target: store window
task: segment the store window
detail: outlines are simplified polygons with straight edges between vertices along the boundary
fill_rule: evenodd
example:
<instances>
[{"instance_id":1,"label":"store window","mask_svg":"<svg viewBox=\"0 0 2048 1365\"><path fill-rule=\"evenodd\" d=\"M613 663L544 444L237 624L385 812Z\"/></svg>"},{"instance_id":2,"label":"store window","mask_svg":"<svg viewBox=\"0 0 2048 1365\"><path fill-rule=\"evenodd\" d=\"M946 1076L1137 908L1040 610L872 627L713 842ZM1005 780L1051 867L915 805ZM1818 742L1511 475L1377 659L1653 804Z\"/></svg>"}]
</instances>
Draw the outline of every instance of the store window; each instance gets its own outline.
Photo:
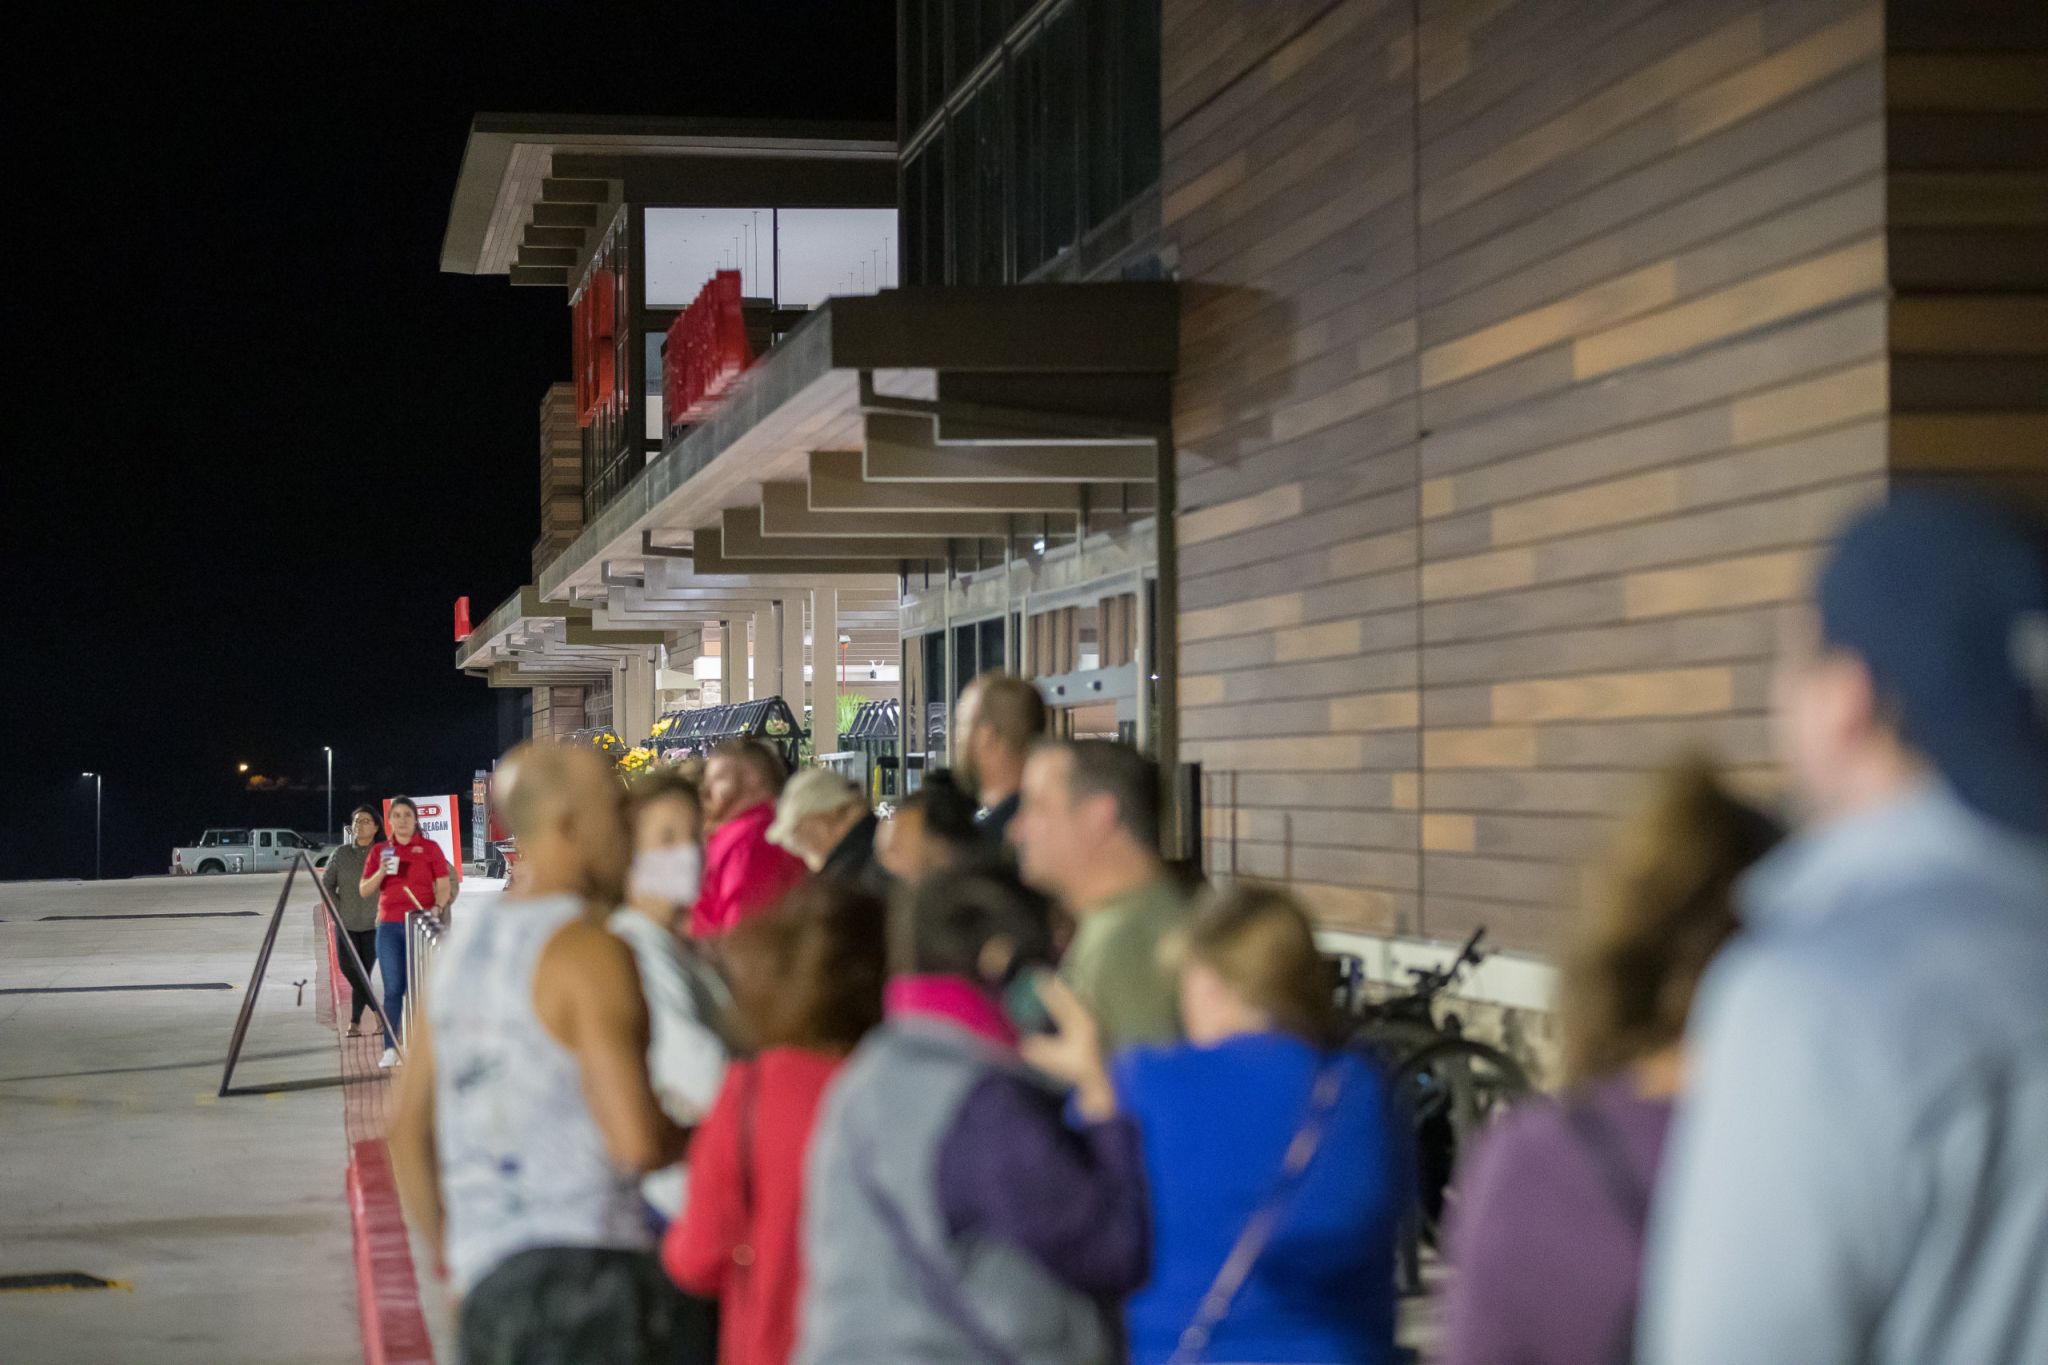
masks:
<instances>
[{"instance_id":1,"label":"store window","mask_svg":"<svg viewBox=\"0 0 2048 1365\"><path fill-rule=\"evenodd\" d=\"M1159 0L1068 0L1017 25L1023 6L1008 0L966 0L940 8L905 0L904 74L907 145L900 196L905 246L904 278L910 283L994 283L1021 280L1059 256L1157 182L1160 151Z\"/></svg>"},{"instance_id":2,"label":"store window","mask_svg":"<svg viewBox=\"0 0 2048 1365\"><path fill-rule=\"evenodd\" d=\"M895 284L898 262L896 211L889 208L799 209L757 208L648 208L645 213L646 307L679 308L689 305L718 270L738 270L743 297L784 309L811 309L833 295L870 294Z\"/></svg>"}]
</instances>

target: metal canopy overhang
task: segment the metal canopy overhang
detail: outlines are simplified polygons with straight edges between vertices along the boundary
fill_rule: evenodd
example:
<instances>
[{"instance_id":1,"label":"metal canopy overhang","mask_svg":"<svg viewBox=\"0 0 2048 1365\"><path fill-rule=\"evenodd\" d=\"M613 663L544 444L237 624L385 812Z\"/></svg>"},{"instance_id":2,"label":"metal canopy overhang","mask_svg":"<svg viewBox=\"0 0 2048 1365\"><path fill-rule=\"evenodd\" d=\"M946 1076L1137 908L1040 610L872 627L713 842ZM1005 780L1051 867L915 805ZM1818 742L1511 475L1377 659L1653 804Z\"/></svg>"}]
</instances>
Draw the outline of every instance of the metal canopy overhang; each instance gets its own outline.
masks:
<instances>
[{"instance_id":1,"label":"metal canopy overhang","mask_svg":"<svg viewBox=\"0 0 2048 1365\"><path fill-rule=\"evenodd\" d=\"M842 207L895 204L896 147L892 127L877 124L555 115L484 114L474 117L453 191L439 265L445 273L510 275L515 283L566 285L572 266L599 224L597 208L618 195L624 202L700 206Z\"/></svg>"},{"instance_id":2,"label":"metal canopy overhang","mask_svg":"<svg viewBox=\"0 0 2048 1365\"><path fill-rule=\"evenodd\" d=\"M602 594L621 564L669 565L753 585L762 576L898 575L942 565L958 547L1034 534L1052 520L1073 531L1149 516L1168 431L1171 377L1178 349L1177 287L1156 281L1068 285L914 288L828 301L742 379L707 421L683 431L539 576L538 591L547 599Z\"/></svg>"},{"instance_id":3,"label":"metal canopy overhang","mask_svg":"<svg viewBox=\"0 0 2048 1365\"><path fill-rule=\"evenodd\" d=\"M493 687L526 687L584 682L611 672L624 652L663 643L667 634L644 623L622 623L621 627L595 621L589 607L543 602L533 586L523 586L504 601L456 647L456 667L466 672L487 677Z\"/></svg>"}]
</instances>

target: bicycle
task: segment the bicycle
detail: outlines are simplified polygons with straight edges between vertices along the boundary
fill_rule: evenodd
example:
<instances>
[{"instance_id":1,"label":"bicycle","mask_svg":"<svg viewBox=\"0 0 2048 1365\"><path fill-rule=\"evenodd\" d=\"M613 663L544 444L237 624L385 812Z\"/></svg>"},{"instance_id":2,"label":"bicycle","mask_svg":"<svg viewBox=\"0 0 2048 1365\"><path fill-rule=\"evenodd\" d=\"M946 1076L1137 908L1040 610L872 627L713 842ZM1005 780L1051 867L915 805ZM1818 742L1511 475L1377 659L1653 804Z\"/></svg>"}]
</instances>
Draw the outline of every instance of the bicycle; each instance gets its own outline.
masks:
<instances>
[{"instance_id":1,"label":"bicycle","mask_svg":"<svg viewBox=\"0 0 2048 1365\"><path fill-rule=\"evenodd\" d=\"M1353 953L1331 956L1337 1002L1356 1023L1346 1045L1374 1059L1389 1077L1390 1090L1412 1136L1413 1207L1402 1237L1400 1273L1404 1292L1421 1292L1421 1249L1438 1249L1451 1180L1466 1149L1506 1108L1532 1092L1525 1068L1497 1047L1463 1036L1463 1020L1453 1011L1438 1017L1436 999L1487 956L1480 946L1486 929L1480 925L1446 966L1408 969L1413 985L1406 991L1375 1002L1364 998L1365 963Z\"/></svg>"}]
</instances>

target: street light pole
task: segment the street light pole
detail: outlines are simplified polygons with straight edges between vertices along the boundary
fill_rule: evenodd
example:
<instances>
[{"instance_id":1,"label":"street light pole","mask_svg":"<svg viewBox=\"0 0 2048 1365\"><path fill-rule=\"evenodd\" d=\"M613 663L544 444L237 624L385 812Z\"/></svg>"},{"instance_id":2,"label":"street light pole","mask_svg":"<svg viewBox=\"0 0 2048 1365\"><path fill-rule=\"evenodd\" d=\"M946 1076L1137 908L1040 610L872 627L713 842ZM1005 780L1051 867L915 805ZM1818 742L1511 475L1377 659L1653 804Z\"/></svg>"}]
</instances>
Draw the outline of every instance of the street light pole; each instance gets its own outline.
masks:
<instances>
[{"instance_id":1,"label":"street light pole","mask_svg":"<svg viewBox=\"0 0 2048 1365\"><path fill-rule=\"evenodd\" d=\"M327 773L327 811L326 834L330 838L334 833L335 829L333 821L333 751L331 746L323 746L326 757Z\"/></svg>"},{"instance_id":2,"label":"street light pole","mask_svg":"<svg viewBox=\"0 0 2048 1365\"><path fill-rule=\"evenodd\" d=\"M85 772L82 776L93 778L95 783L95 880L101 879L101 846L103 777L95 772Z\"/></svg>"}]
</instances>

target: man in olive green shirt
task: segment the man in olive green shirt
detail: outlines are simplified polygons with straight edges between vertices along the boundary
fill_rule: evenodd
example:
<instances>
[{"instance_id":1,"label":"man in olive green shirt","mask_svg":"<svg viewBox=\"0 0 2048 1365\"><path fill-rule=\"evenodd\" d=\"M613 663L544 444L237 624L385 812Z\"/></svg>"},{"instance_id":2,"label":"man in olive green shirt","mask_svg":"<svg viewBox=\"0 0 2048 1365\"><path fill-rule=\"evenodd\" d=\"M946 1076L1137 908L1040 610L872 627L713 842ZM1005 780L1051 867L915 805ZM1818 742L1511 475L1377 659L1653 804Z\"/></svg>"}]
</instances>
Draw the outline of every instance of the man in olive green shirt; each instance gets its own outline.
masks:
<instances>
[{"instance_id":1,"label":"man in olive green shirt","mask_svg":"<svg viewBox=\"0 0 2048 1365\"><path fill-rule=\"evenodd\" d=\"M1077 918L1077 931L1059 972L1096 1014L1105 1047L1174 1041L1180 1035L1176 980L1161 960L1161 941L1185 922L1189 900L1169 874L1159 855L1160 791L1156 766L1132 749L1100 740L1046 744L1034 750L1025 767L1020 807L1010 830L1025 881L1058 898Z\"/></svg>"}]
</instances>

